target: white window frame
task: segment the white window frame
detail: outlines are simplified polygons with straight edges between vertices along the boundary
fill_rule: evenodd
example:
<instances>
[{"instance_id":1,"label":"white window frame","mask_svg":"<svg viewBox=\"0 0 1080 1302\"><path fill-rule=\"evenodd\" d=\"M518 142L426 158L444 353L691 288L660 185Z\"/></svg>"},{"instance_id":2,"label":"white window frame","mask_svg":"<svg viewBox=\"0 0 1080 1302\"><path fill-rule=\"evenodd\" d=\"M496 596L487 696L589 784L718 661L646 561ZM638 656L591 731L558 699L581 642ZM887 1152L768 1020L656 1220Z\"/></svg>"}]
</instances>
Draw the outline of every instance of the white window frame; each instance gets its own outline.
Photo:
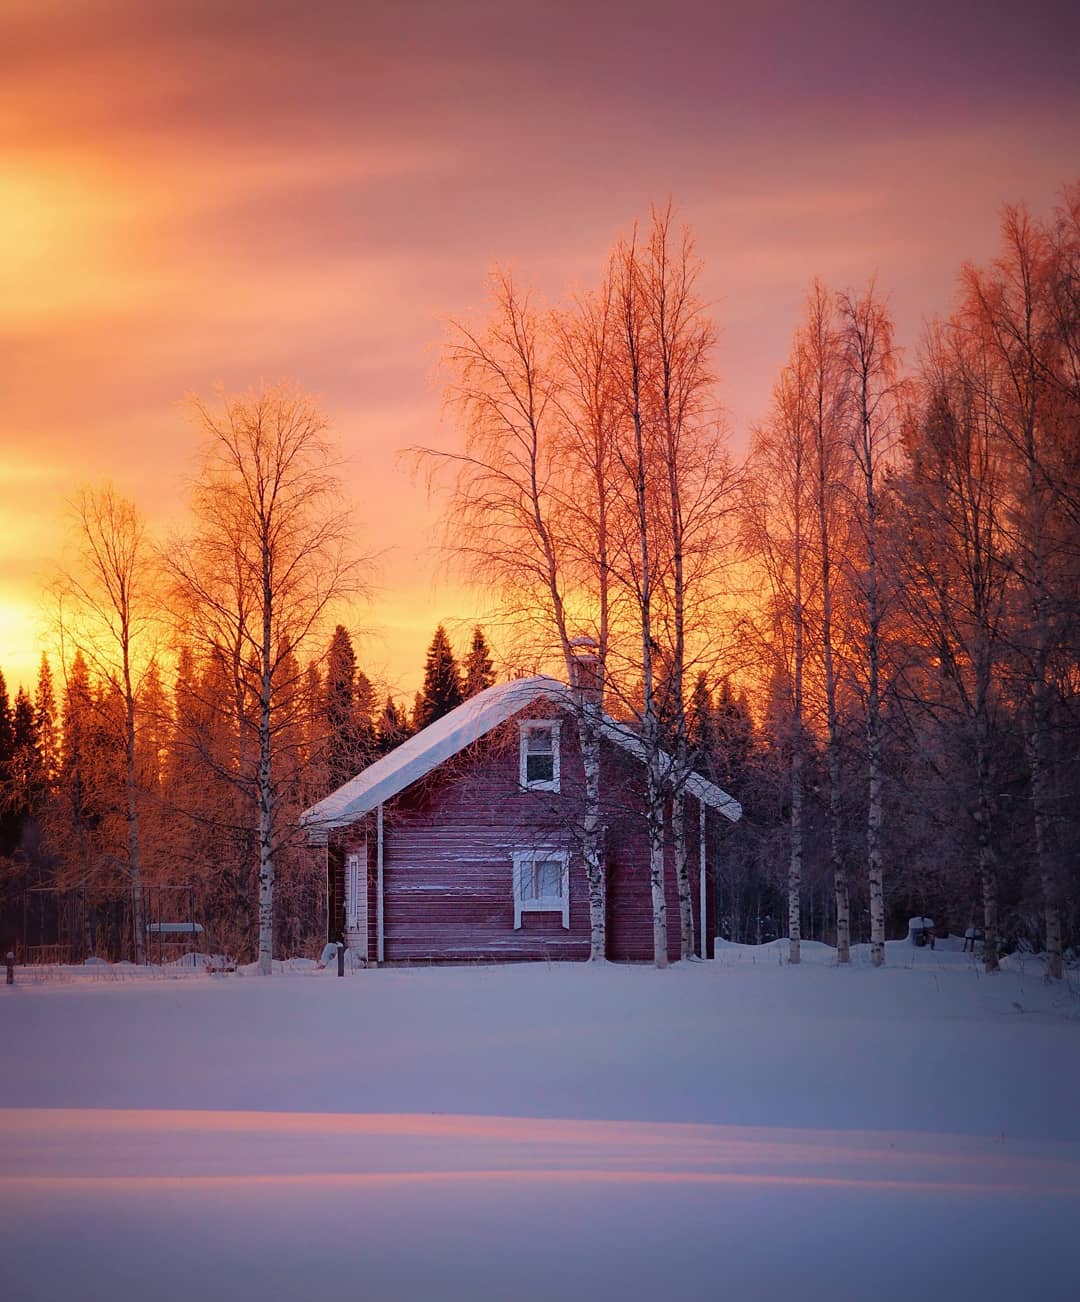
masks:
<instances>
[{"instance_id":1,"label":"white window frame","mask_svg":"<svg viewBox=\"0 0 1080 1302\"><path fill-rule=\"evenodd\" d=\"M559 792L561 768L560 761L560 720L523 720L518 722L520 730L519 749L519 782L522 790ZM527 774L528 739L531 733L541 731L550 731L552 740L553 776L550 780L529 780Z\"/></svg>"},{"instance_id":2,"label":"white window frame","mask_svg":"<svg viewBox=\"0 0 1080 1302\"><path fill-rule=\"evenodd\" d=\"M513 851L514 929L520 929L522 925L522 914L530 912L556 912L561 914L562 926L565 930L570 928L569 866L570 854L567 849L531 848ZM523 898L521 887L526 870L531 874L534 863L539 860L558 861L561 865L561 895L538 898Z\"/></svg>"}]
</instances>

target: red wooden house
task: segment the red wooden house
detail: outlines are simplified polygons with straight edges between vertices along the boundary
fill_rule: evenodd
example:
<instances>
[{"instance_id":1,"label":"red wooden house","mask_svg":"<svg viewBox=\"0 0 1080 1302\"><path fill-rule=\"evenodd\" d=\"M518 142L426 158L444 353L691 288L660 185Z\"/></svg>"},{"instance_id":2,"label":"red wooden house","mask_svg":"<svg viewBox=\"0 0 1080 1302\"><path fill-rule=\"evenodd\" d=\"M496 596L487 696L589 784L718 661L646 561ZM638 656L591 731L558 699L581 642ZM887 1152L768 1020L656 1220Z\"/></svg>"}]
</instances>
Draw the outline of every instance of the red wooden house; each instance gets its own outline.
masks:
<instances>
[{"instance_id":1,"label":"red wooden house","mask_svg":"<svg viewBox=\"0 0 1080 1302\"><path fill-rule=\"evenodd\" d=\"M550 677L534 677L493 686L419 732L302 815L310 842L327 846L330 939L340 938L364 962L586 959L589 953L589 906L579 833L584 773L578 742L573 689ZM602 717L601 776L608 957L644 961L653 957L649 859L643 796L645 770L641 743L630 728ZM691 775L686 785L686 819L696 938L701 956L712 957L712 893L708 847L722 844L722 820L738 820L740 804L702 776ZM679 956L679 921L671 847L666 872L669 953Z\"/></svg>"}]
</instances>

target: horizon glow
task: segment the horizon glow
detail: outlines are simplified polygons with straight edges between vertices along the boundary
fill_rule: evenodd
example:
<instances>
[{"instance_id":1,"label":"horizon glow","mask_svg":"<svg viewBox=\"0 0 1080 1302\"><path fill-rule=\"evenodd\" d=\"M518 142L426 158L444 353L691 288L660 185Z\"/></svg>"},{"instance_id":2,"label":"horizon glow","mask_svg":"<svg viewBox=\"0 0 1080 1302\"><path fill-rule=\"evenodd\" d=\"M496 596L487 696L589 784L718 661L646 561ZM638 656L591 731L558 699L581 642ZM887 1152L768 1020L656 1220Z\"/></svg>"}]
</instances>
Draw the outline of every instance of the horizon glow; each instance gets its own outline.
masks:
<instances>
[{"instance_id":1,"label":"horizon glow","mask_svg":"<svg viewBox=\"0 0 1080 1302\"><path fill-rule=\"evenodd\" d=\"M765 408L813 276L838 289L876 279L893 304L900 342L913 357L925 319L948 308L961 262L993 257L1001 204L1021 200L1046 213L1079 170L1080 88L1071 59L1080 39L1075 7L1049 2L1002 14L970 2L936 14L835 3L810 11L790 0L754 8L683 1L662 11L633 0L613 15L604 6L413 3L378 7L319 2L299 17L283 3L159 9L130 0L57 0L10 9L0 28L0 352L5 408L0 433L0 661L10 692L34 686L49 617L40 597L62 554L64 505L82 485L110 478L162 534L178 523L197 442L183 400L287 377L320 397L347 459L346 488L357 503L361 549L384 552L357 659L373 680L410 699L436 622L465 631L485 615L483 597L446 572L434 549L437 508L399 454L417 442L450 446L457 434L442 417L438 351L448 318L483 312L488 268L503 261L550 300L597 278L613 238L670 196L694 231L720 336L716 366L736 452Z\"/></svg>"}]
</instances>

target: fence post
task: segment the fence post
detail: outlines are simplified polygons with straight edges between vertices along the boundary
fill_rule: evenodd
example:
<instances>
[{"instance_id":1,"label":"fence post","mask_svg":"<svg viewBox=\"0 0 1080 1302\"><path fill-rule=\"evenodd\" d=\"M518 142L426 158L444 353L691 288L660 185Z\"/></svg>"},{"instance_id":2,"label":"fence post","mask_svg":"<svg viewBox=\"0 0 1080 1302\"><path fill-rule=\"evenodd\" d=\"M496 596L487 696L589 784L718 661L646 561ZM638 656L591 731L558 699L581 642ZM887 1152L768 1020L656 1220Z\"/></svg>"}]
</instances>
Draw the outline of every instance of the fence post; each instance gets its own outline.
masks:
<instances>
[{"instance_id":1,"label":"fence post","mask_svg":"<svg viewBox=\"0 0 1080 1302\"><path fill-rule=\"evenodd\" d=\"M9 950L6 954L5 958L6 968L6 984L10 986L14 984L15 954Z\"/></svg>"}]
</instances>

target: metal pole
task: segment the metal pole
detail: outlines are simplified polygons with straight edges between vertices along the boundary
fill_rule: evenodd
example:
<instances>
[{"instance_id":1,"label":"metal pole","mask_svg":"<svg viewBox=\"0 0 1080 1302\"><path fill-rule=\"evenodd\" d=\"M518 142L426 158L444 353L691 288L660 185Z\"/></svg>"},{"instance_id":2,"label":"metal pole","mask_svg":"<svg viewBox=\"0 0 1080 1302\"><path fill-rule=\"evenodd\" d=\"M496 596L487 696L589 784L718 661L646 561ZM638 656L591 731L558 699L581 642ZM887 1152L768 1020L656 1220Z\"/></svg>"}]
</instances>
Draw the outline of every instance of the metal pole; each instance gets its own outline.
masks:
<instances>
[{"instance_id":1,"label":"metal pole","mask_svg":"<svg viewBox=\"0 0 1080 1302\"><path fill-rule=\"evenodd\" d=\"M9 950L6 955L5 959L6 965L6 984L10 986L14 984L14 978L15 956L13 952Z\"/></svg>"},{"instance_id":2,"label":"metal pole","mask_svg":"<svg viewBox=\"0 0 1080 1302\"><path fill-rule=\"evenodd\" d=\"M699 889L700 905L699 909L700 925L700 957L704 960L707 956L707 942L706 937L707 911L706 822L706 807L703 799L699 798L699 866L700 876Z\"/></svg>"}]
</instances>

